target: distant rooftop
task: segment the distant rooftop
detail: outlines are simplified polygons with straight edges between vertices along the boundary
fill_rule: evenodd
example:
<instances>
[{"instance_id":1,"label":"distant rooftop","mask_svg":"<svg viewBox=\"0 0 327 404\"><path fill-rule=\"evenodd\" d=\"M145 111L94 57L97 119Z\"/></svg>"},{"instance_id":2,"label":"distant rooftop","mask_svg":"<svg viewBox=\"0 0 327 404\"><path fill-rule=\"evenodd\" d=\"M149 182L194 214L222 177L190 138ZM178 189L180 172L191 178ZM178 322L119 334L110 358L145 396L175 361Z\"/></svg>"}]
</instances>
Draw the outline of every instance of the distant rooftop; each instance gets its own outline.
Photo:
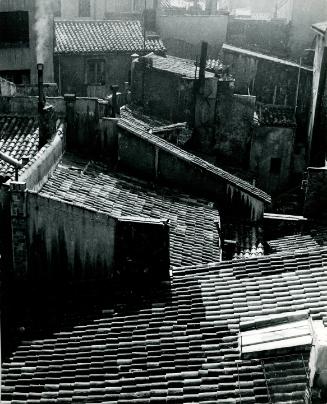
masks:
<instances>
[{"instance_id":1,"label":"distant rooftop","mask_svg":"<svg viewBox=\"0 0 327 404\"><path fill-rule=\"evenodd\" d=\"M55 34L56 40L55 53L62 54L93 54L107 52L120 52L124 53L137 52L165 52L165 48L160 38L146 39L144 50L143 33L143 29L140 21L136 20L93 20L55 20Z\"/></svg>"}]
</instances>

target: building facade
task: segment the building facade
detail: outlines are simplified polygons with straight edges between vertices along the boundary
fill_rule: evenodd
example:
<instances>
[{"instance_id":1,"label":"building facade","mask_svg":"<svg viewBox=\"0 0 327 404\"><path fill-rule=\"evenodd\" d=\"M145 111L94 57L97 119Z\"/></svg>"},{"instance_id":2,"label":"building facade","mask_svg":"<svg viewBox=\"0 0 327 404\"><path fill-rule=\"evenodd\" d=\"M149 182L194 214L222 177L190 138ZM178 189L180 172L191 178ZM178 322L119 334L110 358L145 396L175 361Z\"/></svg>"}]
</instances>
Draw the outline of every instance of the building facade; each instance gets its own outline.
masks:
<instances>
[{"instance_id":1,"label":"building facade","mask_svg":"<svg viewBox=\"0 0 327 404\"><path fill-rule=\"evenodd\" d=\"M42 3L31 0L17 0L0 2L0 76L17 84L24 84L28 85L37 83L37 71L36 64L40 62L44 63L44 80L49 83L53 81L53 19L51 14L47 15L45 28L40 23L40 11L39 7L42 7Z\"/></svg>"}]
</instances>

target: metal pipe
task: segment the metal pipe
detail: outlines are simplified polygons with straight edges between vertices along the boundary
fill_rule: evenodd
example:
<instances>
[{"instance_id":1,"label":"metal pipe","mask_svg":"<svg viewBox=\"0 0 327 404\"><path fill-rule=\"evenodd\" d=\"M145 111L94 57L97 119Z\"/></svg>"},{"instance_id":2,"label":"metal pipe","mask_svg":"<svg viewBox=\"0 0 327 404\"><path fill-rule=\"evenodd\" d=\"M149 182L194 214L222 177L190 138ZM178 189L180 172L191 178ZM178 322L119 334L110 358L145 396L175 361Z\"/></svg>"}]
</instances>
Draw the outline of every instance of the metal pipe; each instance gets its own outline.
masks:
<instances>
[{"instance_id":1,"label":"metal pipe","mask_svg":"<svg viewBox=\"0 0 327 404\"><path fill-rule=\"evenodd\" d=\"M42 63L38 63L37 65L38 79L38 95L39 99L38 102L38 106L39 112L43 112L42 111L45 105L45 101L43 83L43 72L44 66Z\"/></svg>"}]
</instances>

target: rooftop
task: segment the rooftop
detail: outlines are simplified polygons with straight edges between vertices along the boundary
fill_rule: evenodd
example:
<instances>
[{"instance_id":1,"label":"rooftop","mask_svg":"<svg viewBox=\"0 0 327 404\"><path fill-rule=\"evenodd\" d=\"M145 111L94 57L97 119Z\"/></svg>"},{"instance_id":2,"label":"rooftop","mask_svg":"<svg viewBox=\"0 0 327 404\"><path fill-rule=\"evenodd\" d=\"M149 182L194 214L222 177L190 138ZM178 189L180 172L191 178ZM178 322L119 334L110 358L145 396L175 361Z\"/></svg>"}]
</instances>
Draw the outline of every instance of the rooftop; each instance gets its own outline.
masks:
<instances>
[{"instance_id":1,"label":"rooftop","mask_svg":"<svg viewBox=\"0 0 327 404\"><path fill-rule=\"evenodd\" d=\"M199 77L199 68L195 66L195 61L188 59L184 59L169 55L165 56L166 57L153 54L150 54L145 57L151 59L153 63L152 67L158 70L165 71L178 75L189 78L193 79ZM206 78L211 78L215 76L214 73L205 71Z\"/></svg>"},{"instance_id":2,"label":"rooftop","mask_svg":"<svg viewBox=\"0 0 327 404\"><path fill-rule=\"evenodd\" d=\"M56 330L45 335L25 340L3 365L2 380L2 404L73 403L87 403L100 402L148 404L153 402L162 403L246 403L273 402L295 404L303 403L308 377L308 350L304 347L288 348L266 357L254 359L244 359L241 355L239 342L240 324L255 323L279 314L292 316L295 311L308 309L313 320L322 320L326 317L327 297L327 249L315 250L260 258L247 261L236 261L174 269L170 287L164 285L153 291L143 302L130 306L103 302L87 313L78 313L64 309L65 316L59 313L54 318Z\"/></svg>"},{"instance_id":3,"label":"rooftop","mask_svg":"<svg viewBox=\"0 0 327 404\"><path fill-rule=\"evenodd\" d=\"M21 160L23 156L27 156L31 158L37 153L38 149L39 138L37 129L38 127L38 121L37 117L30 116L10 115L0 115L0 150L11 157L12 157L19 161ZM11 177L14 173L14 167L5 162L0 160L0 175L3 179Z\"/></svg>"},{"instance_id":4,"label":"rooftop","mask_svg":"<svg viewBox=\"0 0 327 404\"><path fill-rule=\"evenodd\" d=\"M143 35L143 29L140 21L136 20L125 21L123 20L99 20L95 21L89 20L75 20L71 21L61 20L55 21L55 34L56 40L55 53L60 54L94 54L106 52L121 52L125 53L136 52L164 52L165 48L161 39L146 39L144 50Z\"/></svg>"},{"instance_id":5,"label":"rooftop","mask_svg":"<svg viewBox=\"0 0 327 404\"><path fill-rule=\"evenodd\" d=\"M170 219L170 240L171 264L175 266L187 265L220 260L220 252L218 231L216 221L220 219L218 212L209 201L195 198L161 187L156 187L148 182L138 180L134 178L117 173L101 163L80 159L66 154L48 181L39 192L41 196L55 197L62 201L80 205L87 208L92 208L116 217L125 216L136 216L145 218Z\"/></svg>"}]
</instances>

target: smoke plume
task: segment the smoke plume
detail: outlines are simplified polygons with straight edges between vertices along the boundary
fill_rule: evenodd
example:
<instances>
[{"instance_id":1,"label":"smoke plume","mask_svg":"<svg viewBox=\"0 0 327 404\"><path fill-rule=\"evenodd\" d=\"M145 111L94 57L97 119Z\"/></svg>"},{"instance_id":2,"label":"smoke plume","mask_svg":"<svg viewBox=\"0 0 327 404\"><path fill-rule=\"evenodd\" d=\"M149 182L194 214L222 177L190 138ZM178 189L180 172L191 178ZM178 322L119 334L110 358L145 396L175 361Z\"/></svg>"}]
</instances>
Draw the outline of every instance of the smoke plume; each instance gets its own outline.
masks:
<instances>
[{"instance_id":1,"label":"smoke plume","mask_svg":"<svg viewBox=\"0 0 327 404\"><path fill-rule=\"evenodd\" d=\"M35 17L36 21L34 27L36 34L36 45L37 63L44 63L47 57L47 49L49 45L50 37L51 23L50 25L52 12L51 0L36 0L36 13Z\"/></svg>"}]
</instances>

